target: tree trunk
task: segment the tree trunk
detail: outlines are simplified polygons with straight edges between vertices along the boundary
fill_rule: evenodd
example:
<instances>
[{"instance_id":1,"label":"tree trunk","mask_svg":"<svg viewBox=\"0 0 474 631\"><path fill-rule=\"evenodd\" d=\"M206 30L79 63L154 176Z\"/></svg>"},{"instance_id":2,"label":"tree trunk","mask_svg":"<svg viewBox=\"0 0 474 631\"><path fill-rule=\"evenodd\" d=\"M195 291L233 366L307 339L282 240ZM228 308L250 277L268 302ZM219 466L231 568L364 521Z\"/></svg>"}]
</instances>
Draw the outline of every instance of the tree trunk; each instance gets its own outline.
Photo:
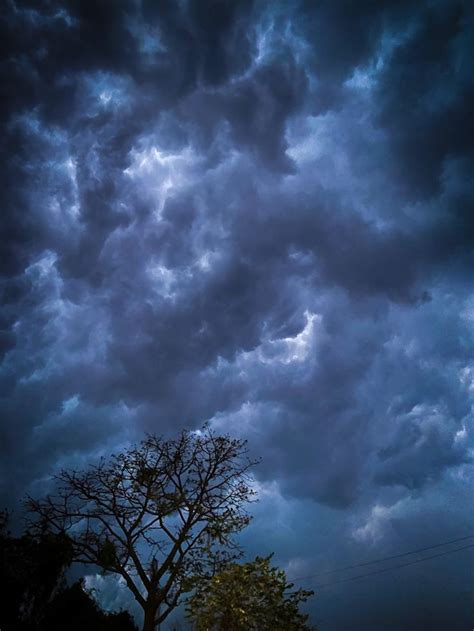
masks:
<instances>
[{"instance_id":1,"label":"tree trunk","mask_svg":"<svg viewBox=\"0 0 474 631\"><path fill-rule=\"evenodd\" d=\"M156 606L150 606L144 609L144 619L143 624L142 631L156 631L157 627L156 618L157 609Z\"/></svg>"}]
</instances>

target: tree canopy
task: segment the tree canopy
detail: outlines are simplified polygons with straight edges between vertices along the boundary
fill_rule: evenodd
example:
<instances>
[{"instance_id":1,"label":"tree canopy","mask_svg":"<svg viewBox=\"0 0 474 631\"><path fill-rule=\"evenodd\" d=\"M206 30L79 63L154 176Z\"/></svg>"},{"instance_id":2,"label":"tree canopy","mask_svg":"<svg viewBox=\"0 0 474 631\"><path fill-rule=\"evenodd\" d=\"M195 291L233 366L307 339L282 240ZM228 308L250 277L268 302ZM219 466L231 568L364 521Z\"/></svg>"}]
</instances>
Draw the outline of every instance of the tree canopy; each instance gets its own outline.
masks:
<instances>
[{"instance_id":1,"label":"tree canopy","mask_svg":"<svg viewBox=\"0 0 474 631\"><path fill-rule=\"evenodd\" d=\"M0 514L0 583L2 587L2 596L0 608L0 628L4 631L82 631L137 631L129 612L105 613L84 589L81 580L69 586L66 580L66 572L72 560L70 541L62 534L55 535L47 531L35 536L27 532L19 537L13 537L7 530L6 513Z\"/></svg>"},{"instance_id":2,"label":"tree canopy","mask_svg":"<svg viewBox=\"0 0 474 631\"><path fill-rule=\"evenodd\" d=\"M57 476L54 491L43 499L27 499L27 507L33 516L31 527L40 530L46 526L52 533L65 533L71 541L73 560L98 566L106 573L114 573L121 576L143 610L145 631L151 631L171 613L196 577L214 573L224 564L236 559L240 551L232 537L250 522L245 506L254 496L248 475L249 469L256 462L249 459L244 441L216 435L208 427L198 432L183 431L174 441L151 435L137 446L105 459L83 471L63 471Z\"/></svg>"},{"instance_id":3,"label":"tree canopy","mask_svg":"<svg viewBox=\"0 0 474 631\"><path fill-rule=\"evenodd\" d=\"M296 591L288 592L294 586L287 583L285 572L270 565L271 556L263 558L258 557L253 561L242 564L232 563L208 580L199 582L195 591L187 602L187 613L190 619L194 621L198 631L302 631L311 629L306 624L307 616L299 611L299 607L313 592L300 589Z\"/></svg>"}]
</instances>

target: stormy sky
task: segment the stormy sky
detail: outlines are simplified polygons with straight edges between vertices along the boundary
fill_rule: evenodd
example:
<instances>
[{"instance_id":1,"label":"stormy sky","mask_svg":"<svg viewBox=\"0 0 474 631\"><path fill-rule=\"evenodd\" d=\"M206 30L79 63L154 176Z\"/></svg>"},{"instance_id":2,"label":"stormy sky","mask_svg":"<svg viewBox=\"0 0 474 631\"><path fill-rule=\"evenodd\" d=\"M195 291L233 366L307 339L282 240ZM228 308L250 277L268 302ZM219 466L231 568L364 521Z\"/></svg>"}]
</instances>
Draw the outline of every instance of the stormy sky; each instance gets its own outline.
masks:
<instances>
[{"instance_id":1,"label":"stormy sky","mask_svg":"<svg viewBox=\"0 0 474 631\"><path fill-rule=\"evenodd\" d=\"M262 462L254 472L261 502L252 508L256 518L243 537L248 556L273 552L290 577L300 577L473 534L474 243L474 5L467 0L317 1L177 0L7 1L1 16L2 82L2 188L0 280L0 386L2 505L16 509L25 492L39 492L59 467L79 467L141 439L146 431L172 435L183 428L196 429L208 421L215 430L245 438ZM473 622L472 578L474 553L470 549L381 575L317 589L308 610L322 631L468 630ZM297 583L309 588L322 581L313 579Z\"/></svg>"}]
</instances>

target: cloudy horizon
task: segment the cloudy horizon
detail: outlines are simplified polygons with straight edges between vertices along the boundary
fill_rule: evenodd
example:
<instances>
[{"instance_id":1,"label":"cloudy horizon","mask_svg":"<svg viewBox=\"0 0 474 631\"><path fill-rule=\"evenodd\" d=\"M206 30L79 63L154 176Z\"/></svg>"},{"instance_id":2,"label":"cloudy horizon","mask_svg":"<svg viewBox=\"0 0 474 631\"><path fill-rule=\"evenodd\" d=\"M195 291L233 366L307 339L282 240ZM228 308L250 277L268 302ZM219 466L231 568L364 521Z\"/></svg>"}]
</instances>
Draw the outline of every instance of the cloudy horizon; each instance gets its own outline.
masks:
<instances>
[{"instance_id":1,"label":"cloudy horizon","mask_svg":"<svg viewBox=\"0 0 474 631\"><path fill-rule=\"evenodd\" d=\"M474 317L473 99L474 12L472 3L460 0L328 2L174 1L128 0L95 2L10 0L1 19L4 125L0 343L2 504L17 512L25 492L39 492L58 468L83 467L98 457L138 442L147 431L166 435L203 426L248 440L253 454L263 460L254 472L260 498L243 539L248 555L272 553L290 577L301 577L474 534L473 483ZM318 589L307 610L321 631L471 629L473 621L473 551L467 550L381 575Z\"/></svg>"}]
</instances>

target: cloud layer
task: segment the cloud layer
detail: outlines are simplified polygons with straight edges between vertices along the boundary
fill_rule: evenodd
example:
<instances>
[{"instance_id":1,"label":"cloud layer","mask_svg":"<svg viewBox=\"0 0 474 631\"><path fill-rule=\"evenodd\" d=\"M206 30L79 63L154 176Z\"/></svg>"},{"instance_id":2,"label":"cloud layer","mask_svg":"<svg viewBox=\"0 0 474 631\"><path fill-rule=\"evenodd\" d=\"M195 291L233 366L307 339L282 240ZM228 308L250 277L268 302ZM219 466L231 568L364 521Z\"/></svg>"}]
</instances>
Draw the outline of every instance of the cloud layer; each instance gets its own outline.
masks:
<instances>
[{"instance_id":1,"label":"cloud layer","mask_svg":"<svg viewBox=\"0 0 474 631\"><path fill-rule=\"evenodd\" d=\"M472 406L474 390L473 205L473 10L469 2L219 2L11 2L1 20L4 145L1 281L0 371L4 502L12 505L27 490L38 489L59 466L76 466L141 438L145 430L168 433L209 423L217 429L248 438L253 451L264 459L256 474L265 509L258 513L247 544L258 552L271 542L289 573L306 574L358 554L360 558L442 540L473 532L474 515L465 508L472 477ZM453 587L426 579L423 593L412 591L424 568L407 576L410 609L394 612L398 593L391 582L376 605L349 583L338 595L348 603L344 620L331 595L318 594L312 611L324 629L390 628L441 628L464 629L469 617L468 598L459 603L459 577L467 566L450 560L444 569ZM269 536L268 507L280 514L280 529ZM358 602L360 619L346 613Z\"/></svg>"}]
</instances>

